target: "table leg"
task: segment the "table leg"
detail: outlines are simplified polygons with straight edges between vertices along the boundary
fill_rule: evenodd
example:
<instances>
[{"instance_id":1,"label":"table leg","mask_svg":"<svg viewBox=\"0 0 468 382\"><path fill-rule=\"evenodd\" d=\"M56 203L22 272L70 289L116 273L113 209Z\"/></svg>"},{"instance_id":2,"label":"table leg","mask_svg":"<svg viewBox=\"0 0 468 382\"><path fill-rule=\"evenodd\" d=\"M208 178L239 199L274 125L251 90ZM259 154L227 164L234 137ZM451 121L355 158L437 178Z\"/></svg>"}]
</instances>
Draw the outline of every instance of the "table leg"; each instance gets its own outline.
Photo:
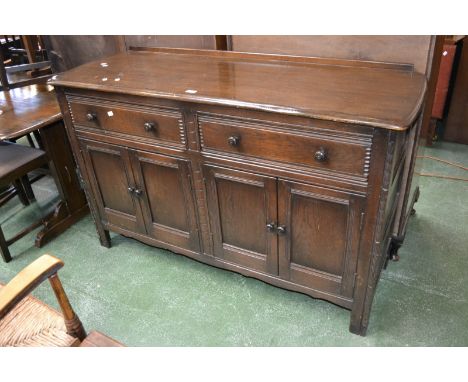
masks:
<instances>
[{"instance_id":1,"label":"table leg","mask_svg":"<svg viewBox=\"0 0 468 382\"><path fill-rule=\"evenodd\" d=\"M45 221L44 228L36 235L35 245L39 248L52 239L57 236L87 214L89 211L84 193L81 189L77 175L75 171L76 165L73 158L70 146L63 122L59 121L42 128L39 130L42 143L50 161L51 172L53 176L61 197L61 200L56 207L54 213Z\"/></svg>"}]
</instances>

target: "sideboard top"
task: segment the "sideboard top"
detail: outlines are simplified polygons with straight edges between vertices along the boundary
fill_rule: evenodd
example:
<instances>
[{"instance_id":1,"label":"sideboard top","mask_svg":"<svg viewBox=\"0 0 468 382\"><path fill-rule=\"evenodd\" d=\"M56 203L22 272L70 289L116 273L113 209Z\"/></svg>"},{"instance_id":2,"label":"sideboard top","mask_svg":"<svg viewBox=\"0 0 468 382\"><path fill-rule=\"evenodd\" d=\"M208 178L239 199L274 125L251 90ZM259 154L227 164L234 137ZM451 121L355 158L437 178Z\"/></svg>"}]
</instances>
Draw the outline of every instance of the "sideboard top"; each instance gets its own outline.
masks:
<instances>
[{"instance_id":1,"label":"sideboard top","mask_svg":"<svg viewBox=\"0 0 468 382\"><path fill-rule=\"evenodd\" d=\"M85 64L53 77L49 83L56 86L122 93L202 103L213 104L311 117L319 119L362 124L396 130L404 130L414 122L421 108L426 90L426 81L423 75L402 66L367 63L358 64L354 61L320 60L305 62L281 61L267 55L263 57L231 54L212 54L167 51L127 52Z\"/></svg>"}]
</instances>

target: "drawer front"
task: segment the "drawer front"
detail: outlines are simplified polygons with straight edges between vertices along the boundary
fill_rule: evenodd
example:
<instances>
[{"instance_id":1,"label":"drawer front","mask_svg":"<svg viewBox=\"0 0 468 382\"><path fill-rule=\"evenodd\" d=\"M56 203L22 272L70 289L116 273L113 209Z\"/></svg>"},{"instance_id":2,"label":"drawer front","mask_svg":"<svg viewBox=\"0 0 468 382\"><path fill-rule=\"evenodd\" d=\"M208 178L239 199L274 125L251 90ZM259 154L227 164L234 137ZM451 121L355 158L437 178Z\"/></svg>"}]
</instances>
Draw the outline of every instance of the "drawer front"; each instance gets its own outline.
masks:
<instances>
[{"instance_id":1,"label":"drawer front","mask_svg":"<svg viewBox=\"0 0 468 382\"><path fill-rule=\"evenodd\" d=\"M128 135L154 140L158 140L181 145L185 145L186 138L182 114L175 110L170 110L133 106L110 102L105 104L99 104L83 101L70 101L69 104L74 124L85 127L105 130Z\"/></svg>"},{"instance_id":2,"label":"drawer front","mask_svg":"<svg viewBox=\"0 0 468 382\"><path fill-rule=\"evenodd\" d=\"M286 128L248 123L244 124L240 121L226 121L212 118L199 117L199 129L202 151L219 151L227 153L244 155L301 166L343 173L366 178L368 174L370 159L371 137L358 134L347 134L343 136L333 136L317 132L301 130L297 131Z\"/></svg>"}]
</instances>

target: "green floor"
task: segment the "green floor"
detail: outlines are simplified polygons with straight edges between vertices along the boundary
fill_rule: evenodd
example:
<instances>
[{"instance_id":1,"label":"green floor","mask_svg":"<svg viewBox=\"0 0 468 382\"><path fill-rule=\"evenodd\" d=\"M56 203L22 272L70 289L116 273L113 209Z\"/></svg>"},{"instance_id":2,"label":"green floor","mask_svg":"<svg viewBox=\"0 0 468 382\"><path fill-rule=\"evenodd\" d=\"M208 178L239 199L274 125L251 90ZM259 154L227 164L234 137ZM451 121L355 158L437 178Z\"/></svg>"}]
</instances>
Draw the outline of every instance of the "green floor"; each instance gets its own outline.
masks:
<instances>
[{"instance_id":1,"label":"green floor","mask_svg":"<svg viewBox=\"0 0 468 382\"><path fill-rule=\"evenodd\" d=\"M60 274L73 306L87 329L97 329L131 346L409 346L468 346L468 182L423 177L421 181L421 196L416 208L418 213L411 219L405 244L400 251L401 261L391 264L383 274L376 293L367 337L359 337L348 332L349 311L298 293L283 290L240 275L208 266L170 252L156 249L118 235L112 235L113 246L110 250L100 246L90 216L85 218L42 249L33 248L33 233L10 247L14 259L8 265L0 261L0 280L8 281L22 268L45 252L64 259L65 265ZM58 198L51 178L45 178L34 186L38 202L25 209L16 198L0 209L0 221L7 235L22 226L31 217L46 210ZM468 165L468 146L438 142L434 147L426 150L426 154ZM467 172L425 159L423 171L466 177ZM46 302L56 306L50 286L46 283L34 294Z\"/></svg>"}]
</instances>

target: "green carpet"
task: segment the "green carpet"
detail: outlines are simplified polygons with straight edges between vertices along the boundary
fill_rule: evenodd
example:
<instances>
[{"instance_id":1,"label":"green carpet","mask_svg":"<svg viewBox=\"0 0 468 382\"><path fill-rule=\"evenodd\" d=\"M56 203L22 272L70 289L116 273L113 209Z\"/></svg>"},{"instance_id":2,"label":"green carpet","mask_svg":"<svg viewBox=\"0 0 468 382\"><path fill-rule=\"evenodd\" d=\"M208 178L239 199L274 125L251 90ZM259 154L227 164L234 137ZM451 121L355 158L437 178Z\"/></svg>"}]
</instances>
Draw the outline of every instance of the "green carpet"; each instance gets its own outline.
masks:
<instances>
[{"instance_id":1,"label":"green carpet","mask_svg":"<svg viewBox=\"0 0 468 382\"><path fill-rule=\"evenodd\" d=\"M468 346L468 182L422 177L420 199L416 206L417 214L411 218L405 243L399 252L401 261L390 264L382 276L375 296L367 337L359 337L348 332L350 312L332 304L297 293L283 290L231 272L214 268L168 251L156 249L119 235L112 234L113 247L109 250L100 246L90 215L41 249L33 247L34 232L10 247L13 259L8 265L0 261L0 280L8 281L21 269L44 253L50 253L64 260L65 266L59 273L71 301L87 330L99 330L130 346ZM24 208L16 198L0 209L0 221L7 237L25 225L33 217L48 210L57 199L57 193L51 178L44 178L33 186L39 202ZM426 154L468 165L468 146L438 142L434 147L426 150ZM466 177L466 171L425 159L423 171ZM34 294L53 306L57 305L50 287L46 282Z\"/></svg>"}]
</instances>

